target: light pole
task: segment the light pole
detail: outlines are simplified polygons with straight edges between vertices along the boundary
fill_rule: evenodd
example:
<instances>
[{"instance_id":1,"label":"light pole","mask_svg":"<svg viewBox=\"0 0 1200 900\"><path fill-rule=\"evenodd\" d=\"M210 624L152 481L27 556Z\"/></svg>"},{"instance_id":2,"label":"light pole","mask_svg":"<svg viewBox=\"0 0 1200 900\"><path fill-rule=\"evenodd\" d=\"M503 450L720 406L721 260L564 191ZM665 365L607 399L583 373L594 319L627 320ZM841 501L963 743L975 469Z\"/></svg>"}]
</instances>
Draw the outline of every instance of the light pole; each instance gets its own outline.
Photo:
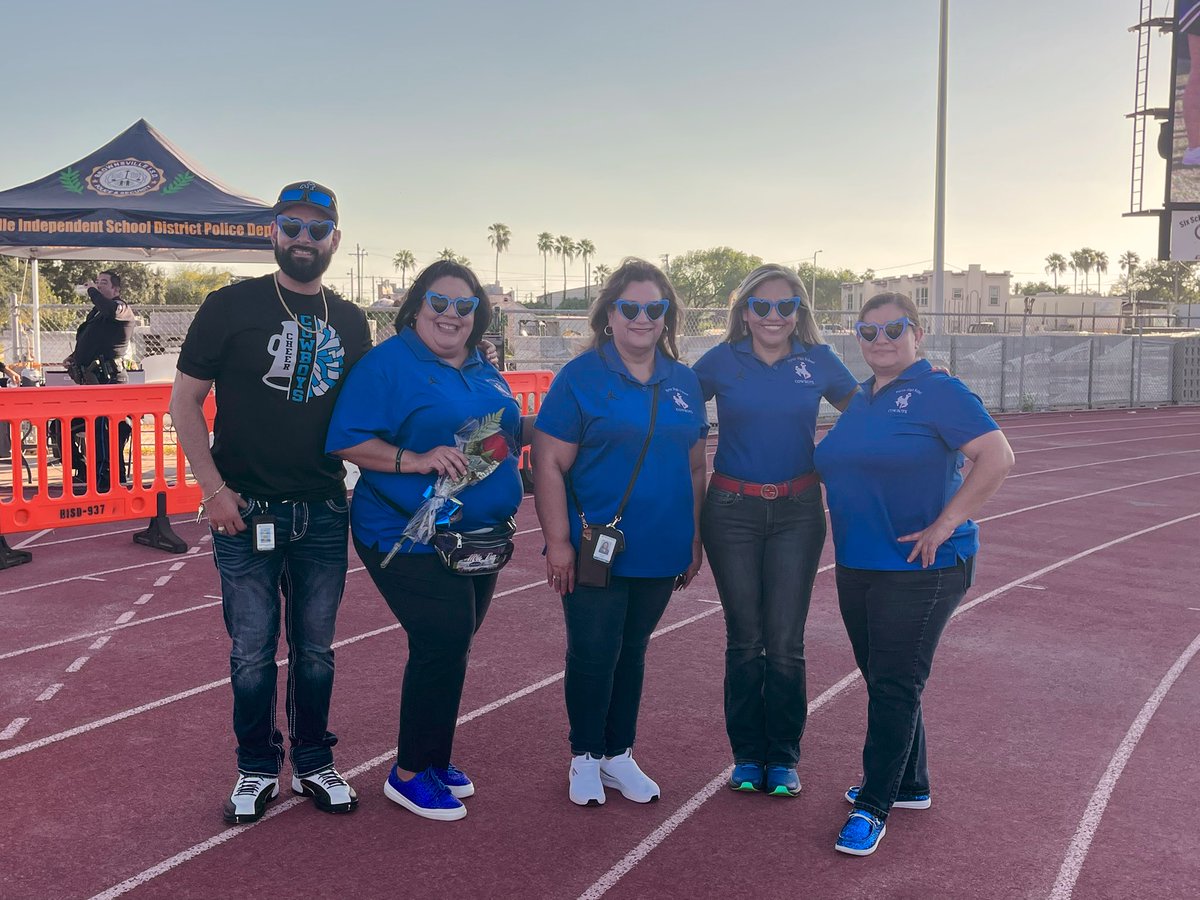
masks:
<instances>
[{"instance_id":1,"label":"light pole","mask_svg":"<svg viewBox=\"0 0 1200 900\"><path fill-rule=\"evenodd\" d=\"M936 333L946 331L939 318L944 311L944 244L945 222L946 134L948 13L949 0L940 1L938 86L937 95L935 181L933 288L933 314L928 331Z\"/></svg>"},{"instance_id":2,"label":"light pole","mask_svg":"<svg viewBox=\"0 0 1200 900\"><path fill-rule=\"evenodd\" d=\"M813 307L814 313L816 308L815 288L816 284L817 260L817 256L824 250L818 250L813 252L813 262L812 277L811 281L812 285L812 289L810 297L810 301Z\"/></svg>"}]
</instances>

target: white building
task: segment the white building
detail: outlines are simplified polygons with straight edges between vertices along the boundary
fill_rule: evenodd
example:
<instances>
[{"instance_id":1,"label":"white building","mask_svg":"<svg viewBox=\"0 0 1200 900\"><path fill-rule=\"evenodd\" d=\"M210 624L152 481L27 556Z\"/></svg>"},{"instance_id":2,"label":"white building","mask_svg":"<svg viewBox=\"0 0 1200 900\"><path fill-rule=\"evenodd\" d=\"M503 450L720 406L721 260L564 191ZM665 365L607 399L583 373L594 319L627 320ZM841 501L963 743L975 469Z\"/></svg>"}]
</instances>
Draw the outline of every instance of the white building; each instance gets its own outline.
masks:
<instances>
[{"instance_id":1,"label":"white building","mask_svg":"<svg viewBox=\"0 0 1200 900\"><path fill-rule=\"evenodd\" d=\"M1011 273L1007 271L996 273L983 271L978 264L972 264L964 271L944 273L944 311L948 318L949 331L966 331L971 324L992 320L1005 313L1011 285ZM930 294L933 282L933 271L927 270L919 274L881 277L841 285L841 308L851 315L857 312L865 301L876 294L887 292L896 292L910 296L922 313L932 313L934 308Z\"/></svg>"},{"instance_id":2,"label":"white building","mask_svg":"<svg viewBox=\"0 0 1200 900\"><path fill-rule=\"evenodd\" d=\"M1092 332L1115 333L1122 329L1123 307L1128 304L1128 298L1087 294L1061 294L1050 292L1042 292L1031 296L1015 296L1008 299L1005 322L997 322L999 332L1021 333L1023 326L1027 333L1044 332Z\"/></svg>"}]
</instances>

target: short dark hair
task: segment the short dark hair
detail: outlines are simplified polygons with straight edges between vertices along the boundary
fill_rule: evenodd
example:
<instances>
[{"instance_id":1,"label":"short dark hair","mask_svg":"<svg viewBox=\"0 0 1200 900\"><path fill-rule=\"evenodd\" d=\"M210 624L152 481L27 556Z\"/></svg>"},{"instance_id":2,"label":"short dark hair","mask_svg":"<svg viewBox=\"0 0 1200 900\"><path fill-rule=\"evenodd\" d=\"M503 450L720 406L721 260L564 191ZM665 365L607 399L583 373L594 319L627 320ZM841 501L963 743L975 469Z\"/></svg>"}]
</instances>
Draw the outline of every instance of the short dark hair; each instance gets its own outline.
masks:
<instances>
[{"instance_id":1,"label":"short dark hair","mask_svg":"<svg viewBox=\"0 0 1200 900\"><path fill-rule=\"evenodd\" d=\"M111 283L113 287L119 289L121 286L121 276L116 272L112 270L106 270L99 273L101 275L108 275Z\"/></svg>"},{"instance_id":2,"label":"short dark hair","mask_svg":"<svg viewBox=\"0 0 1200 900\"><path fill-rule=\"evenodd\" d=\"M467 341L467 348L472 349L477 346L490 325L492 317L492 306L480 281L473 271L465 265L449 260L438 260L421 271L413 280L396 315L394 326L397 333L414 324L417 314L432 283L443 277L456 277L466 282L473 296L480 300L475 312L473 326Z\"/></svg>"},{"instance_id":3,"label":"short dark hair","mask_svg":"<svg viewBox=\"0 0 1200 900\"><path fill-rule=\"evenodd\" d=\"M908 295L896 292L884 292L871 297L863 304L858 317L860 321L870 311L885 305L895 305L902 309L914 327L921 327L919 313L916 305Z\"/></svg>"},{"instance_id":4,"label":"short dark hair","mask_svg":"<svg viewBox=\"0 0 1200 900\"><path fill-rule=\"evenodd\" d=\"M611 341L611 336L605 332L608 322L608 313L628 286L635 282L653 282L670 303L664 315L664 328L660 335L657 347L670 359L679 360L679 353L676 342L679 321L683 313L677 293L668 277L660 268L645 260L628 256L608 278L590 309L588 319L593 336L590 346L597 349Z\"/></svg>"}]
</instances>

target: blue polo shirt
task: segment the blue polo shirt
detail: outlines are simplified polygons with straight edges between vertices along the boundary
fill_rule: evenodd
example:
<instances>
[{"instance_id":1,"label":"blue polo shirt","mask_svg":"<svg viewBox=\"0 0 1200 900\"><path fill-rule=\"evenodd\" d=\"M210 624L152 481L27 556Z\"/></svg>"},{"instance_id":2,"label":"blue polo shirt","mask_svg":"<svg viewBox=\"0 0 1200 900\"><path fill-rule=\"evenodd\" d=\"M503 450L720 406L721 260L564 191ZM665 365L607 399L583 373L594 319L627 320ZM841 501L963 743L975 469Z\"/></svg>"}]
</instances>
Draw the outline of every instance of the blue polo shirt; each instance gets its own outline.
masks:
<instances>
[{"instance_id":1,"label":"blue polo shirt","mask_svg":"<svg viewBox=\"0 0 1200 900\"><path fill-rule=\"evenodd\" d=\"M961 468L964 458L959 447L998 427L981 402L958 378L933 371L927 360L919 360L876 394L873 377L867 380L815 451L815 465L826 486L837 563L847 567L889 571L921 569L920 560L906 562L914 543L899 543L897 537L923 530L935 520L962 484ZM978 551L978 526L969 519L939 548L932 568L947 568Z\"/></svg>"},{"instance_id":2,"label":"blue polo shirt","mask_svg":"<svg viewBox=\"0 0 1200 900\"><path fill-rule=\"evenodd\" d=\"M788 355L771 366L754 355L750 337L735 343L725 342L710 349L694 366L706 400L716 397L719 428L714 470L742 481L758 483L781 483L812 471L816 421L821 397L836 403L858 388L857 381L829 345L808 345L794 338Z\"/></svg>"},{"instance_id":3,"label":"blue polo shirt","mask_svg":"<svg viewBox=\"0 0 1200 900\"><path fill-rule=\"evenodd\" d=\"M682 574L692 562L694 501L688 451L708 433L704 401L697 378L688 367L657 352L653 374L646 385L632 377L611 343L577 356L557 374L538 412L537 428L552 437L578 446L576 458L568 476L589 523L606 524L611 521L629 482L648 431L653 385L660 385L655 430L619 527L625 536L626 549L614 559L613 574L628 577L664 577ZM578 550L582 525L570 489L567 493L571 543Z\"/></svg>"},{"instance_id":4,"label":"blue polo shirt","mask_svg":"<svg viewBox=\"0 0 1200 900\"><path fill-rule=\"evenodd\" d=\"M497 526L516 512L523 495L516 450L520 427L520 410L501 374L475 350L458 369L433 354L410 327L369 351L350 373L338 397L327 436L326 452L340 451L376 437L418 454L439 446L454 446L455 434L467 420L503 410L502 431L509 440L509 454L489 476L455 495L463 504L461 520L453 523L454 530L467 531ZM387 500L411 514L423 503L423 493L436 479L436 474L402 474L363 470L354 492L350 521L357 539L386 553L399 541L409 518L388 504ZM432 546L405 543L405 551L432 552Z\"/></svg>"}]
</instances>

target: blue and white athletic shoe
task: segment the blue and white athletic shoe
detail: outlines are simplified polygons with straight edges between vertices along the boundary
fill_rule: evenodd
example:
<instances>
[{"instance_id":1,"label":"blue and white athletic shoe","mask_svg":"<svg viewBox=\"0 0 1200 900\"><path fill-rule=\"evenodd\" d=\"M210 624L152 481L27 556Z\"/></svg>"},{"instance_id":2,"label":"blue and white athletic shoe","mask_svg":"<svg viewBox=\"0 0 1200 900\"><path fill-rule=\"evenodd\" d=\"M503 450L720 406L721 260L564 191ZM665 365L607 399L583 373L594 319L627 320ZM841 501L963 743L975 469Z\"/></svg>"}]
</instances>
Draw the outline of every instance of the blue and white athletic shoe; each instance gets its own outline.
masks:
<instances>
[{"instance_id":1,"label":"blue and white athletic shoe","mask_svg":"<svg viewBox=\"0 0 1200 900\"><path fill-rule=\"evenodd\" d=\"M921 810L931 808L931 797L929 792L916 793L900 791L893 804L893 808L916 809ZM849 803L855 804L862 786L856 785L847 790L844 796Z\"/></svg>"},{"instance_id":2,"label":"blue and white athletic shoe","mask_svg":"<svg viewBox=\"0 0 1200 900\"><path fill-rule=\"evenodd\" d=\"M454 797L461 799L475 795L475 786L468 776L451 762L446 768L433 767L433 772L438 778L449 790Z\"/></svg>"},{"instance_id":3,"label":"blue and white athletic shoe","mask_svg":"<svg viewBox=\"0 0 1200 900\"><path fill-rule=\"evenodd\" d=\"M867 856L873 853L887 831L884 821L863 810L856 809L850 816L841 830L834 849L845 854L857 856Z\"/></svg>"},{"instance_id":4,"label":"blue and white athletic shoe","mask_svg":"<svg viewBox=\"0 0 1200 900\"><path fill-rule=\"evenodd\" d=\"M730 789L741 792L757 792L763 789L764 777L764 767L758 763L736 763L733 769L729 781Z\"/></svg>"},{"instance_id":5,"label":"blue and white athletic shoe","mask_svg":"<svg viewBox=\"0 0 1200 900\"><path fill-rule=\"evenodd\" d=\"M766 769L766 785L765 790L768 795L792 797L798 796L801 790L801 784L795 767L779 765L768 765Z\"/></svg>"},{"instance_id":6,"label":"blue and white athletic shoe","mask_svg":"<svg viewBox=\"0 0 1200 900\"><path fill-rule=\"evenodd\" d=\"M432 820L451 821L463 818L467 812L466 808L441 781L431 768L417 774L406 781L399 778L394 765L384 786L385 796L417 815Z\"/></svg>"}]
</instances>

